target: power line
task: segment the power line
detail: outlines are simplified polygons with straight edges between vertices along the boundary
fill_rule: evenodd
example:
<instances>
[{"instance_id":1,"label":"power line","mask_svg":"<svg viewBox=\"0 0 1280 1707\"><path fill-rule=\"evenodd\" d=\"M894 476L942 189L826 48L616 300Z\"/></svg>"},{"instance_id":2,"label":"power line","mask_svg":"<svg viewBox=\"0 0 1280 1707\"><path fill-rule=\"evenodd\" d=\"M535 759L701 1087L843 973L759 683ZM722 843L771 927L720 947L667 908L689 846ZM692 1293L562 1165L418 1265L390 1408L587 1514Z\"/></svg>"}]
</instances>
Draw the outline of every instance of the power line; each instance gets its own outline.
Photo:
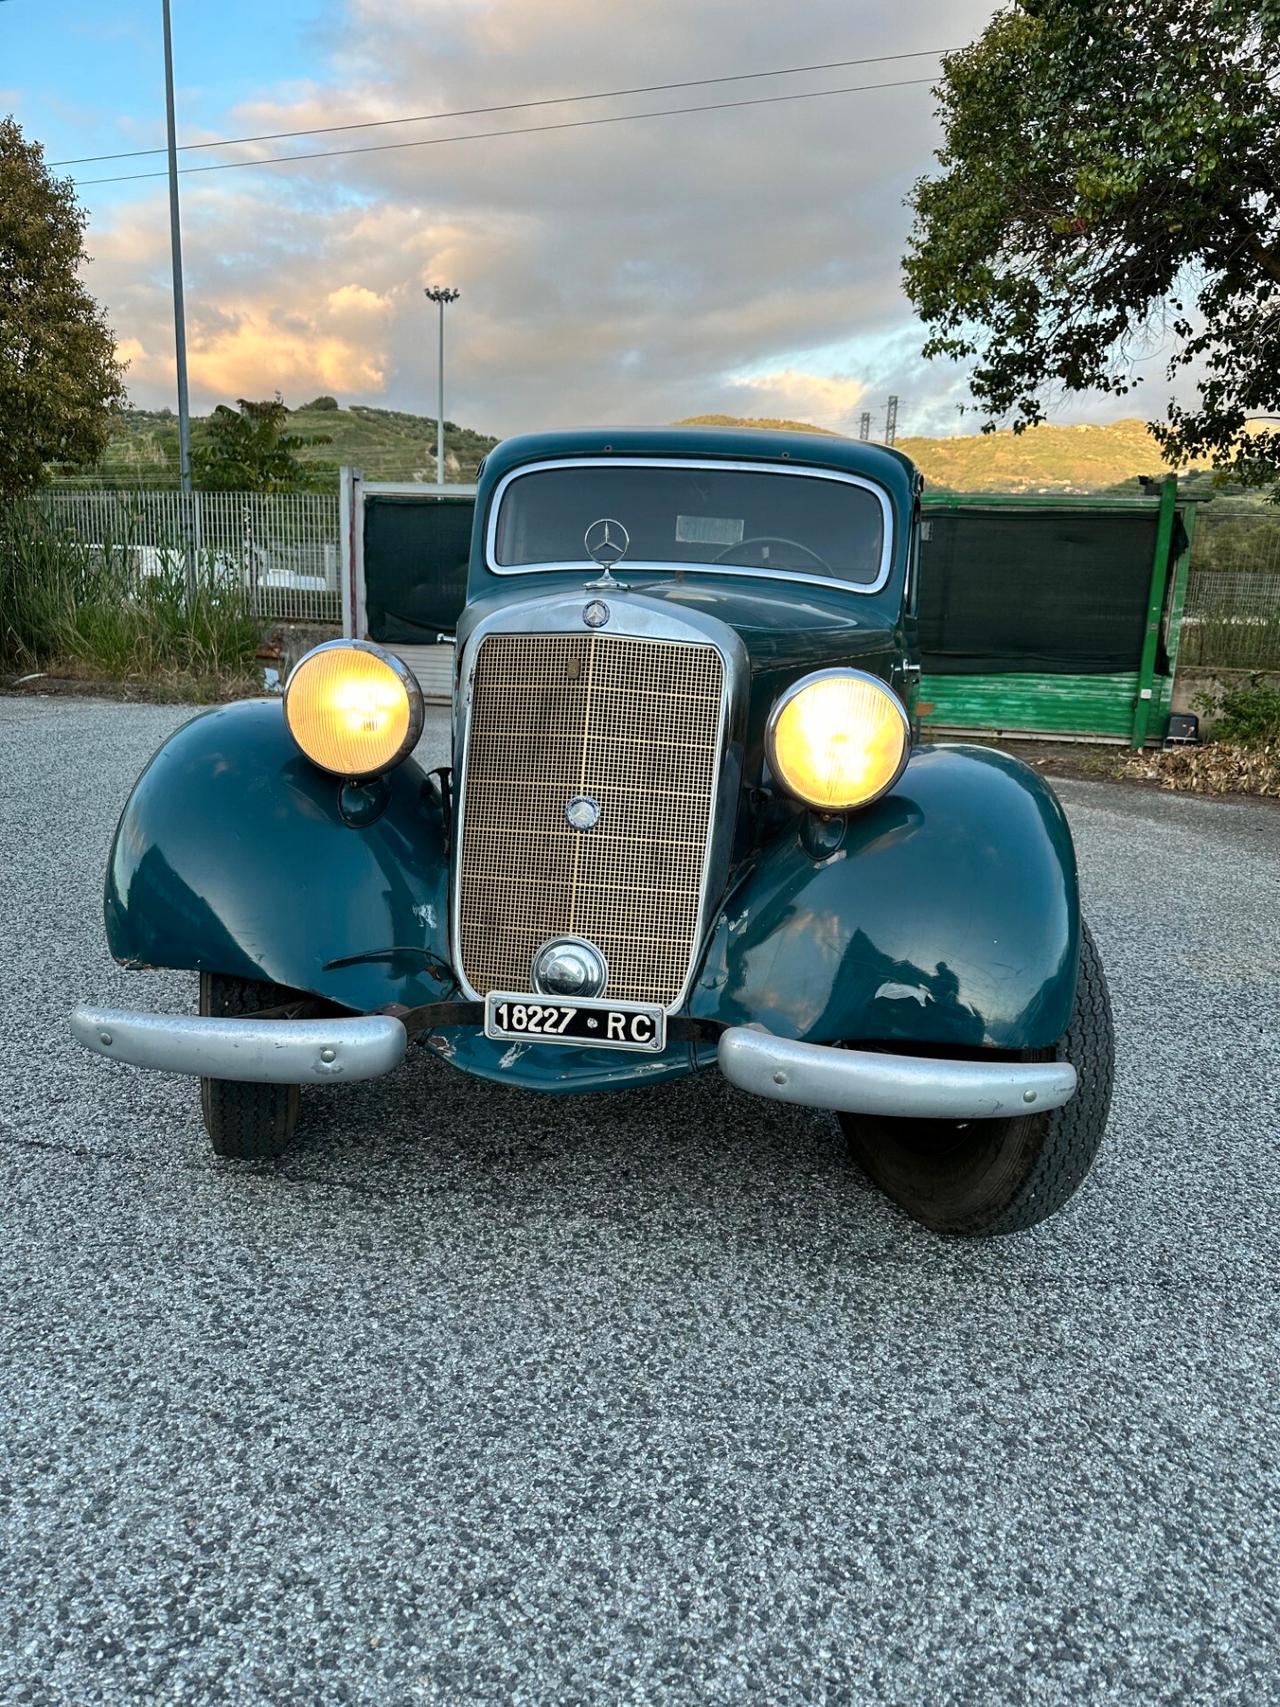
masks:
<instances>
[{"instance_id":1,"label":"power line","mask_svg":"<svg viewBox=\"0 0 1280 1707\"><path fill-rule=\"evenodd\" d=\"M478 108L447 111L239 137L181 145L179 152L189 152L247 144L458 118L524 110L550 105L578 103L652 93L799 74L941 55L955 49L917 51L780 68L644 86L537 99ZM65 159L47 163L55 167L147 157L165 153L164 147Z\"/></svg>"},{"instance_id":2,"label":"power line","mask_svg":"<svg viewBox=\"0 0 1280 1707\"><path fill-rule=\"evenodd\" d=\"M415 148L502 137L594 127L683 114L696 114L823 98L859 92L932 84L936 79L928 77L807 92L803 92L700 105L529 126L335 150L327 150L180 168L182 175L233 170ZM166 176L166 172L154 171L79 181L79 187L145 180Z\"/></svg>"}]
</instances>

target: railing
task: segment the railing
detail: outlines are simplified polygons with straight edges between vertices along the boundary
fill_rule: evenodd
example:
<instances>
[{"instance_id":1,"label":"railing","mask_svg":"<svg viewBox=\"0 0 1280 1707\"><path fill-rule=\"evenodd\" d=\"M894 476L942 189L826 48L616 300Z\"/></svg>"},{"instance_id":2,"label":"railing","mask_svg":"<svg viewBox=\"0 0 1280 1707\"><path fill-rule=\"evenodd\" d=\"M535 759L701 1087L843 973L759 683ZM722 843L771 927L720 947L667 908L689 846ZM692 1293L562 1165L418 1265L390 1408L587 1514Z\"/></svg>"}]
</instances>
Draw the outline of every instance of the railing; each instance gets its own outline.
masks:
<instances>
[{"instance_id":1,"label":"railing","mask_svg":"<svg viewBox=\"0 0 1280 1707\"><path fill-rule=\"evenodd\" d=\"M179 561L192 564L191 573L238 579L247 590L254 614L277 619L328 622L339 621L339 509L337 493L274 493L196 492L188 497L173 491L53 491L41 492L37 503L48 521L80 543L120 559L125 574L146 577Z\"/></svg>"},{"instance_id":2,"label":"railing","mask_svg":"<svg viewBox=\"0 0 1280 1707\"><path fill-rule=\"evenodd\" d=\"M1206 506L1198 517L1182 625L1179 668L1280 670L1280 510L1261 504L1234 507L1229 500Z\"/></svg>"}]
</instances>

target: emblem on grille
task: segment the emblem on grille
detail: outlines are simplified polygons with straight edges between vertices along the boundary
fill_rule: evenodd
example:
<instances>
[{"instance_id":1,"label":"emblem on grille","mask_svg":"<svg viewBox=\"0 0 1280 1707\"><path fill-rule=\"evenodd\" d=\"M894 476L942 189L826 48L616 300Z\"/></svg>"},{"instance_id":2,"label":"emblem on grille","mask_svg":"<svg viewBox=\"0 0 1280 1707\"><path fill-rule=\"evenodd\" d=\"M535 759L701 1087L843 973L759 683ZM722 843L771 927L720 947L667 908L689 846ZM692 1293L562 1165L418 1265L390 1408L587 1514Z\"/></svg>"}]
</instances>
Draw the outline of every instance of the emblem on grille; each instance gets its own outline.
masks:
<instances>
[{"instance_id":1,"label":"emblem on grille","mask_svg":"<svg viewBox=\"0 0 1280 1707\"><path fill-rule=\"evenodd\" d=\"M610 616L610 608L604 601L596 599L587 604L583 612L583 619L588 628L597 629L607 624Z\"/></svg>"},{"instance_id":2,"label":"emblem on grille","mask_svg":"<svg viewBox=\"0 0 1280 1707\"><path fill-rule=\"evenodd\" d=\"M579 795L571 798L567 803L565 809L566 818L573 829L584 832L595 828L600 818L600 806L597 800L590 796Z\"/></svg>"}]
</instances>

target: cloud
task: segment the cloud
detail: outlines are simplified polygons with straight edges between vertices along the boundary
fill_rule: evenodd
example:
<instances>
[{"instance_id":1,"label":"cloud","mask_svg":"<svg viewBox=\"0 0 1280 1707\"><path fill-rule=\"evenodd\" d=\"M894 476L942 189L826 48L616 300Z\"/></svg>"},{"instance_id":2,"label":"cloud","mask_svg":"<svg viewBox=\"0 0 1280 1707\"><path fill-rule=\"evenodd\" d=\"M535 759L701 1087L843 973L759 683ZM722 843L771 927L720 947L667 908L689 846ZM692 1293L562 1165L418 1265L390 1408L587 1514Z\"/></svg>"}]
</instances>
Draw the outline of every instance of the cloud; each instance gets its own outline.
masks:
<instances>
[{"instance_id":1,"label":"cloud","mask_svg":"<svg viewBox=\"0 0 1280 1707\"><path fill-rule=\"evenodd\" d=\"M740 403L730 412L750 417L799 419L840 432L853 432L856 428L858 414L869 389L865 381L847 376L805 372L794 368L731 381L731 389L740 394Z\"/></svg>"},{"instance_id":2,"label":"cloud","mask_svg":"<svg viewBox=\"0 0 1280 1707\"><path fill-rule=\"evenodd\" d=\"M190 367L199 407L237 395L315 394L431 411L436 355L424 282L450 283L463 293L448 311L448 414L495 433L580 422L666 420L704 412L786 415L850 431L867 399L896 389L904 398L903 430L917 430L927 414L953 415L963 376L925 367L898 273L908 219L902 200L937 140L929 89L918 87L387 152L184 180ZM635 10L602 0L465 0L349 0L333 27L332 64L224 115L231 134L475 107L616 86L952 45L979 31L992 9L989 0L959 0L944 12L919 0L873 10L834 0L744 13L738 0L647 0L642 31ZM93 219L90 283L135 354L129 385L139 401L171 401L171 326L164 185ZM338 135L240 150L256 156L547 124L931 74L929 59Z\"/></svg>"}]
</instances>

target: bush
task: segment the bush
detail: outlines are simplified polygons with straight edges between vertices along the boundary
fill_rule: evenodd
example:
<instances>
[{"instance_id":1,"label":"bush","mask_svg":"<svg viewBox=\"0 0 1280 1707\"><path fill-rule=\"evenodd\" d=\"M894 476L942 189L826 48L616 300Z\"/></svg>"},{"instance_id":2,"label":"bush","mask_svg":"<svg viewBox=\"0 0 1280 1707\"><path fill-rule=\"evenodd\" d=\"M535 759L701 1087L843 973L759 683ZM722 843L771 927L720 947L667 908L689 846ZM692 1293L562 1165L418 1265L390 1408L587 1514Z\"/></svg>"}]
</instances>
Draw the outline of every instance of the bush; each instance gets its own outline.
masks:
<instances>
[{"instance_id":1,"label":"bush","mask_svg":"<svg viewBox=\"0 0 1280 1707\"><path fill-rule=\"evenodd\" d=\"M1251 675L1249 679L1218 694L1199 694L1194 701L1195 709L1212 722L1211 735L1213 740L1253 747L1280 745L1280 690L1265 684L1260 675Z\"/></svg>"},{"instance_id":2,"label":"bush","mask_svg":"<svg viewBox=\"0 0 1280 1707\"><path fill-rule=\"evenodd\" d=\"M194 564L194 591L189 595L183 550L145 551L126 539L89 546L75 541L43 519L33 505L20 504L0 515L0 669L12 672L47 670L90 679L147 682L205 696L249 683L260 631L241 578L204 554Z\"/></svg>"}]
</instances>

